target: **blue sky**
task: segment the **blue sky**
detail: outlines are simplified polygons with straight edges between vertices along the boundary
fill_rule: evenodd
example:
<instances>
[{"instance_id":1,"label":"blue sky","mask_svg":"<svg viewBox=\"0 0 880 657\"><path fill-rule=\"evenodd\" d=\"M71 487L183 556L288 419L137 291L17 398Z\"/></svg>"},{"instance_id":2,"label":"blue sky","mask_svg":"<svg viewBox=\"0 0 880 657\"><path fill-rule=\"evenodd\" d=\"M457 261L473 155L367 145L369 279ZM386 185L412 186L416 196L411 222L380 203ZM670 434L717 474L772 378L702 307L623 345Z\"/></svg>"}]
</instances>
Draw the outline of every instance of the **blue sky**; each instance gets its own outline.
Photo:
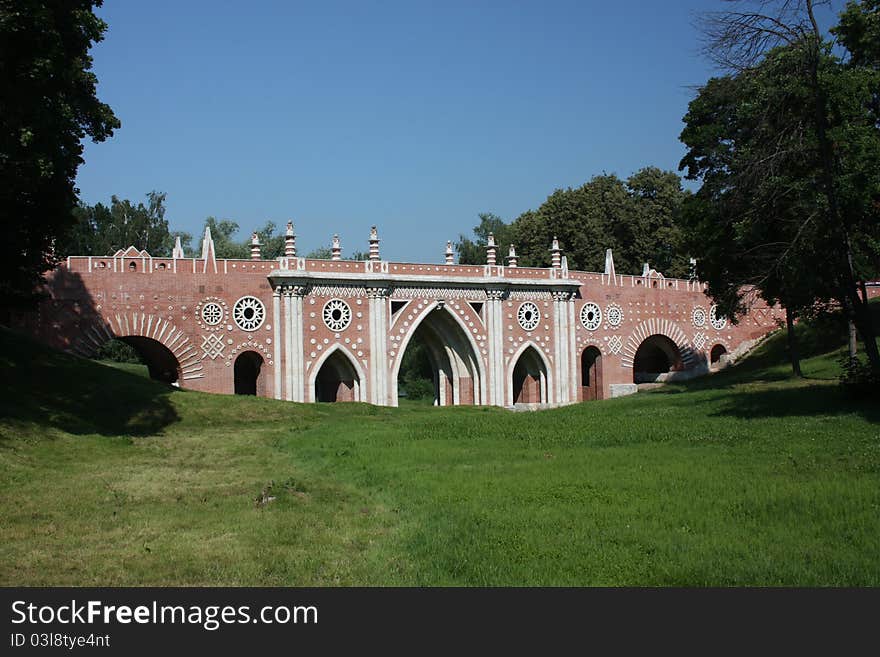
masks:
<instances>
[{"instance_id":1,"label":"blue sky","mask_svg":"<svg viewBox=\"0 0 880 657\"><path fill-rule=\"evenodd\" d=\"M84 202L108 202L112 194L139 202L152 189L167 192L167 215L172 229L200 233L206 216L234 219L246 233L270 220L280 225L293 218L301 252L325 244L338 231L345 251L366 250L370 225L378 224L384 259L440 262L446 241L471 232L479 212L493 212L508 220L539 205L555 188L577 186L603 171L625 177L647 164L675 170L684 151L678 137L693 87L711 76L711 66L698 54L699 40L692 23L695 10L719 7L716 0L577 2L225 2L109 1L98 12L109 26L104 40L92 50L101 99L111 105L123 126L112 139L100 144L87 143L77 182Z\"/></svg>"}]
</instances>

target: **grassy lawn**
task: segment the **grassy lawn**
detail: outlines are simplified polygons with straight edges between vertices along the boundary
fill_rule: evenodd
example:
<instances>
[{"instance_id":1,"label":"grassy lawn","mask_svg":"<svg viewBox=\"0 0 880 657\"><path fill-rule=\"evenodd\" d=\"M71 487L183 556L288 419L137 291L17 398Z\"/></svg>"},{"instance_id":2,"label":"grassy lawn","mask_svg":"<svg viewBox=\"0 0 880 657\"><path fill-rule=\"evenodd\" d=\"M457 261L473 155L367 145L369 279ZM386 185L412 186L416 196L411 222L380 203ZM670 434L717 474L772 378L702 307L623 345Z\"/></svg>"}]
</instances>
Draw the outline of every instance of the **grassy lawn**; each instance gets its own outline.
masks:
<instances>
[{"instance_id":1,"label":"grassy lawn","mask_svg":"<svg viewBox=\"0 0 880 657\"><path fill-rule=\"evenodd\" d=\"M772 338L741 365L711 377L622 399L519 414L492 408L435 408L414 402L393 410L360 404L309 405L180 391L145 379L137 366L112 367L51 352L4 331L0 335L0 363L4 372L0 403L0 585L880 585L880 404L875 400L849 401L836 388L836 352L815 355L803 362L807 380L791 380L778 338Z\"/></svg>"}]
</instances>

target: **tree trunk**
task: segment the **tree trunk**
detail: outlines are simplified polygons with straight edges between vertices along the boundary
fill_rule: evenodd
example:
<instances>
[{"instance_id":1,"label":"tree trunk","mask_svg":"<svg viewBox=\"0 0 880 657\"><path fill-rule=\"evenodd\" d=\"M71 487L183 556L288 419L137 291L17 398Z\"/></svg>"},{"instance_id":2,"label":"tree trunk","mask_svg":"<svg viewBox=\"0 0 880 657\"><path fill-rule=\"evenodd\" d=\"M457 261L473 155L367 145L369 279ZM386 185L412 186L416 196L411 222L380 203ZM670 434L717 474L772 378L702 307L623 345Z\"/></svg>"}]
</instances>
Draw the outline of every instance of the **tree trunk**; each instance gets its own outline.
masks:
<instances>
[{"instance_id":1,"label":"tree trunk","mask_svg":"<svg viewBox=\"0 0 880 657\"><path fill-rule=\"evenodd\" d=\"M789 353L793 374L798 377L803 377L800 365L799 353L796 334L794 328L794 314L790 309L786 307L787 340Z\"/></svg>"},{"instance_id":2,"label":"tree trunk","mask_svg":"<svg viewBox=\"0 0 880 657\"><path fill-rule=\"evenodd\" d=\"M857 332L855 324L851 319L848 322L849 346L849 357L852 359L857 357Z\"/></svg>"},{"instance_id":3,"label":"tree trunk","mask_svg":"<svg viewBox=\"0 0 880 657\"><path fill-rule=\"evenodd\" d=\"M864 300L859 293L858 289L855 285L847 291L846 300L850 316L863 340L865 353L871 366L875 371L880 372L880 354L874 333L871 314L866 294Z\"/></svg>"}]
</instances>

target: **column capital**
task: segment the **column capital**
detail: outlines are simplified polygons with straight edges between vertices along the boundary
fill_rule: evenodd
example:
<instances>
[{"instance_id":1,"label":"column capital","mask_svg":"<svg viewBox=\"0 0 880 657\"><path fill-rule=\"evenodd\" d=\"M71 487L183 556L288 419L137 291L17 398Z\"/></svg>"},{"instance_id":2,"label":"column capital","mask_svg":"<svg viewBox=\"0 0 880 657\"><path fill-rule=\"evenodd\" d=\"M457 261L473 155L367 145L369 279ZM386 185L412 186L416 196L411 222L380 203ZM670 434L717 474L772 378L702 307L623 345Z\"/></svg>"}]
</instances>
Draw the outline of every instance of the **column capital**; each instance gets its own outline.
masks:
<instances>
[{"instance_id":1,"label":"column capital","mask_svg":"<svg viewBox=\"0 0 880 657\"><path fill-rule=\"evenodd\" d=\"M382 299L387 297L390 293L390 289L386 286L373 286L371 287L366 287L366 291L367 297L372 299L377 298Z\"/></svg>"},{"instance_id":2,"label":"column capital","mask_svg":"<svg viewBox=\"0 0 880 657\"><path fill-rule=\"evenodd\" d=\"M307 292L307 287L304 285L283 285L283 290L282 295L290 297L303 297Z\"/></svg>"},{"instance_id":3,"label":"column capital","mask_svg":"<svg viewBox=\"0 0 880 657\"><path fill-rule=\"evenodd\" d=\"M487 299L490 301L500 301L504 299L506 292L504 289L487 289L486 292Z\"/></svg>"}]
</instances>

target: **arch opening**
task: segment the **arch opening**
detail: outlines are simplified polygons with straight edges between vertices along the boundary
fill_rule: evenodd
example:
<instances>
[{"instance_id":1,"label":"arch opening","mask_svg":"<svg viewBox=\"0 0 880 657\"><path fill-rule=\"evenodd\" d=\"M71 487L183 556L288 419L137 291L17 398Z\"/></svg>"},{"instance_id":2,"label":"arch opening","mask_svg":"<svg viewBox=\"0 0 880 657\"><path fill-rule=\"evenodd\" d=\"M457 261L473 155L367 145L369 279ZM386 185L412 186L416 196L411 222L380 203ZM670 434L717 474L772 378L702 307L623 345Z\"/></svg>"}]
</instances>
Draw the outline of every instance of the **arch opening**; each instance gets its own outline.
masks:
<instances>
[{"instance_id":1,"label":"arch opening","mask_svg":"<svg viewBox=\"0 0 880 657\"><path fill-rule=\"evenodd\" d=\"M678 346L669 338L663 335L657 334L648 337L638 346L633 362L633 383L655 382L662 379L664 374L683 370L684 366L682 356Z\"/></svg>"},{"instance_id":2,"label":"arch opening","mask_svg":"<svg viewBox=\"0 0 880 657\"><path fill-rule=\"evenodd\" d=\"M512 371L512 392L514 404L524 404L547 403L548 399L547 388L547 370L543 360L535 349L530 345L520 355L515 364Z\"/></svg>"},{"instance_id":3,"label":"arch opening","mask_svg":"<svg viewBox=\"0 0 880 657\"><path fill-rule=\"evenodd\" d=\"M602 359L600 350L594 346L589 346L582 352L581 359L581 378L580 401L591 401L603 398Z\"/></svg>"},{"instance_id":4,"label":"arch opening","mask_svg":"<svg viewBox=\"0 0 880 657\"><path fill-rule=\"evenodd\" d=\"M234 365L234 393L238 395L250 395L263 396L263 377L261 377L261 372L264 361L261 355L253 351L245 351L236 358Z\"/></svg>"},{"instance_id":5,"label":"arch opening","mask_svg":"<svg viewBox=\"0 0 880 657\"><path fill-rule=\"evenodd\" d=\"M350 360L342 351L337 349L323 363L315 378L314 389L314 398L316 402L343 402L360 401L361 382L357 371Z\"/></svg>"},{"instance_id":6,"label":"arch opening","mask_svg":"<svg viewBox=\"0 0 880 657\"><path fill-rule=\"evenodd\" d=\"M727 350L724 345L720 344L715 344L712 348L710 352L710 363L713 365L718 365L726 362Z\"/></svg>"},{"instance_id":7,"label":"arch opening","mask_svg":"<svg viewBox=\"0 0 880 657\"><path fill-rule=\"evenodd\" d=\"M439 406L482 404L479 359L464 330L444 306L439 305L426 313L413 331L400 358L395 384L397 397L410 397L413 392Z\"/></svg>"},{"instance_id":8,"label":"arch opening","mask_svg":"<svg viewBox=\"0 0 880 657\"><path fill-rule=\"evenodd\" d=\"M99 360L104 360L136 366L141 365L146 367L148 375L151 379L170 384L175 384L181 379L181 368L176 356L163 344L154 339L141 336L122 336L105 342L98 350L94 357Z\"/></svg>"}]
</instances>

